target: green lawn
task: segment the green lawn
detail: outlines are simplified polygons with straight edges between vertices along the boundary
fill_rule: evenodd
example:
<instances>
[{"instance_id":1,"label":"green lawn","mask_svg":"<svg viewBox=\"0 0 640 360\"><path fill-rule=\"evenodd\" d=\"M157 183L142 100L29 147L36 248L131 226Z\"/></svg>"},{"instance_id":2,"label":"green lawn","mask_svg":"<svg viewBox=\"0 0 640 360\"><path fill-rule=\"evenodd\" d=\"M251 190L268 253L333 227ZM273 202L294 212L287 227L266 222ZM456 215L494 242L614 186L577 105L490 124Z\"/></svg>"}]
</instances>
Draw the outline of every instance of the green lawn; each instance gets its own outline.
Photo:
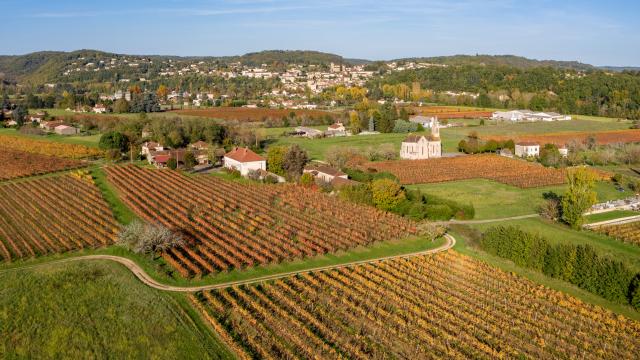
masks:
<instances>
[{"instance_id":1,"label":"green lawn","mask_svg":"<svg viewBox=\"0 0 640 360\"><path fill-rule=\"evenodd\" d=\"M593 223L610 220L626 217L640 215L640 212L628 210L617 210L613 211L605 212L585 216L586 223Z\"/></svg>"},{"instance_id":2,"label":"green lawn","mask_svg":"<svg viewBox=\"0 0 640 360\"><path fill-rule=\"evenodd\" d=\"M511 225L518 226L522 229L529 232L537 233L548 239L552 243L569 243L578 245L585 244L591 245L600 253L610 257L624 262L636 271L640 271L640 248L636 245L625 243L603 235L586 230L580 231L574 230L564 225L553 223L537 218L526 219L510 221L504 225ZM490 227L497 225L495 222L488 224L480 224L472 225L473 228L483 231Z\"/></svg>"},{"instance_id":3,"label":"green lawn","mask_svg":"<svg viewBox=\"0 0 640 360\"><path fill-rule=\"evenodd\" d=\"M111 209L116 220L121 224L125 225L131 223L133 220L138 219L137 215L124 204L119 197L116 188L107 180L106 175L103 169L99 167L95 167L91 169L91 174L93 177L96 185L102 193L103 197Z\"/></svg>"},{"instance_id":4,"label":"green lawn","mask_svg":"<svg viewBox=\"0 0 640 360\"><path fill-rule=\"evenodd\" d=\"M479 179L468 180L429 184L408 185L408 188L421 190L426 193L453 200L465 204L472 203L475 209L475 219L487 219L509 217L536 213L538 208L545 200L542 194L549 193L562 194L567 187L563 185L537 188L523 189L489 180ZM628 192L622 193L616 191L612 183L606 182L597 182L596 187L599 202L629 196Z\"/></svg>"},{"instance_id":5,"label":"green lawn","mask_svg":"<svg viewBox=\"0 0 640 360\"><path fill-rule=\"evenodd\" d=\"M41 135L30 135L22 134L16 130L12 128L0 128L0 134L24 137L33 139L64 143L71 144L82 145L92 147L97 147L101 136L100 134L87 135L69 136L64 136L55 134Z\"/></svg>"},{"instance_id":6,"label":"green lawn","mask_svg":"<svg viewBox=\"0 0 640 360\"><path fill-rule=\"evenodd\" d=\"M0 352L3 358L64 358L83 359L87 358L210 359L233 358L189 305L185 295L159 292L142 284L122 265L104 262L51 265L42 268L0 273Z\"/></svg>"}]
</instances>

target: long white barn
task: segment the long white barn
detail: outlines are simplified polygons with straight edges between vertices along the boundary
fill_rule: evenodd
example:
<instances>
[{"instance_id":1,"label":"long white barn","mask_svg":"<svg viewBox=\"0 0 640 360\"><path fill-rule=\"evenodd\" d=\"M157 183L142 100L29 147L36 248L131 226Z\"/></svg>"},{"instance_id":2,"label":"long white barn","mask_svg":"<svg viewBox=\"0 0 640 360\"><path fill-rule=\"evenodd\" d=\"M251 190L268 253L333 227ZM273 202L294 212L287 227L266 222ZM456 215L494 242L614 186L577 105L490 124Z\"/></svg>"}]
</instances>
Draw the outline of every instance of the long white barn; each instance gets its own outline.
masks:
<instances>
[{"instance_id":1,"label":"long white barn","mask_svg":"<svg viewBox=\"0 0 640 360\"><path fill-rule=\"evenodd\" d=\"M510 111L497 111L492 114L492 119L497 120L501 120L517 122L524 121L560 121L571 120L571 115L564 115L553 112L536 112L529 110L512 110Z\"/></svg>"}]
</instances>

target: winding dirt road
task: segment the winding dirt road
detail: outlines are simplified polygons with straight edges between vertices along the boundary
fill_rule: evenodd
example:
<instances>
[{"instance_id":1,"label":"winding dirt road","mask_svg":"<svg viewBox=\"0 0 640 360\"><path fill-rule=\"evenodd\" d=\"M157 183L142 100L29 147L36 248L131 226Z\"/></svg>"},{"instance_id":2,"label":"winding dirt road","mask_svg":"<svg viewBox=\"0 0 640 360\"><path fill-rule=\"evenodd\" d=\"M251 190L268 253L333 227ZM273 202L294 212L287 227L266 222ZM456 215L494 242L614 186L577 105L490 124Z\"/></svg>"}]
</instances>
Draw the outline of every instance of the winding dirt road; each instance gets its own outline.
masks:
<instances>
[{"instance_id":1,"label":"winding dirt road","mask_svg":"<svg viewBox=\"0 0 640 360\"><path fill-rule=\"evenodd\" d=\"M153 288L164 291L179 292L193 292L226 288L236 286L256 283L288 277L294 275L349 267L366 264L370 264L394 259L407 258L437 253L448 250L454 246L456 242L455 238L449 234L445 234L446 243L436 248L412 253L351 262L308 269L270 275L248 279L209 285L186 287L175 286L163 284L157 281L150 276L136 263L128 258L110 255L89 255L38 264L29 266L0 270L0 274L6 272L23 270L56 264L80 261L105 260L116 262L123 265L133 273L142 283Z\"/></svg>"}]
</instances>

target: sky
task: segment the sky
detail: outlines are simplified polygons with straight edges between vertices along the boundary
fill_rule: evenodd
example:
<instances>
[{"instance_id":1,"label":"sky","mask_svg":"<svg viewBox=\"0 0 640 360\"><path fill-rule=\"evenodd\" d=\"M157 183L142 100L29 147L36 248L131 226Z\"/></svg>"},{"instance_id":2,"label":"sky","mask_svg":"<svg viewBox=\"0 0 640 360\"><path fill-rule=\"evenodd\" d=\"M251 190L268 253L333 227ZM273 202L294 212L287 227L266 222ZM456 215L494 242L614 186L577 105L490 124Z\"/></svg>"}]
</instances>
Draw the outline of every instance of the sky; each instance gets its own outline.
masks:
<instances>
[{"instance_id":1,"label":"sky","mask_svg":"<svg viewBox=\"0 0 640 360\"><path fill-rule=\"evenodd\" d=\"M385 60L407 57L435 56L461 54L512 54L536 59L575 60L595 65L640 66L640 0L583 1L573 0L400 0L390 1L350 0L311 0L303 1L281 0L102 0L0 0L3 18L0 54L20 54L44 50L62 50L93 49L126 54L154 55L207 56L239 55L249 52L272 49L325 51L350 58Z\"/></svg>"}]
</instances>

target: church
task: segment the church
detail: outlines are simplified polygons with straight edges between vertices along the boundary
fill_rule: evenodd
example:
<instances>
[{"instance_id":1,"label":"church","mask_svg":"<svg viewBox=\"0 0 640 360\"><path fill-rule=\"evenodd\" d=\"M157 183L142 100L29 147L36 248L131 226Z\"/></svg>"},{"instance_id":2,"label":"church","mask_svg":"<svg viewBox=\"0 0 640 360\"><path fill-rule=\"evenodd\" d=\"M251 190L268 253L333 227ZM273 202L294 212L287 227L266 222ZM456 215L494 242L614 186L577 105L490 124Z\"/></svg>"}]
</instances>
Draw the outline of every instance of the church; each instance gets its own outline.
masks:
<instances>
[{"instance_id":1,"label":"church","mask_svg":"<svg viewBox=\"0 0 640 360\"><path fill-rule=\"evenodd\" d=\"M423 135L410 135L401 143L400 158L403 159L408 159L412 160L423 159L440 158L442 154L439 130L439 125L437 119L433 117L431 124L431 135L427 137Z\"/></svg>"}]
</instances>

